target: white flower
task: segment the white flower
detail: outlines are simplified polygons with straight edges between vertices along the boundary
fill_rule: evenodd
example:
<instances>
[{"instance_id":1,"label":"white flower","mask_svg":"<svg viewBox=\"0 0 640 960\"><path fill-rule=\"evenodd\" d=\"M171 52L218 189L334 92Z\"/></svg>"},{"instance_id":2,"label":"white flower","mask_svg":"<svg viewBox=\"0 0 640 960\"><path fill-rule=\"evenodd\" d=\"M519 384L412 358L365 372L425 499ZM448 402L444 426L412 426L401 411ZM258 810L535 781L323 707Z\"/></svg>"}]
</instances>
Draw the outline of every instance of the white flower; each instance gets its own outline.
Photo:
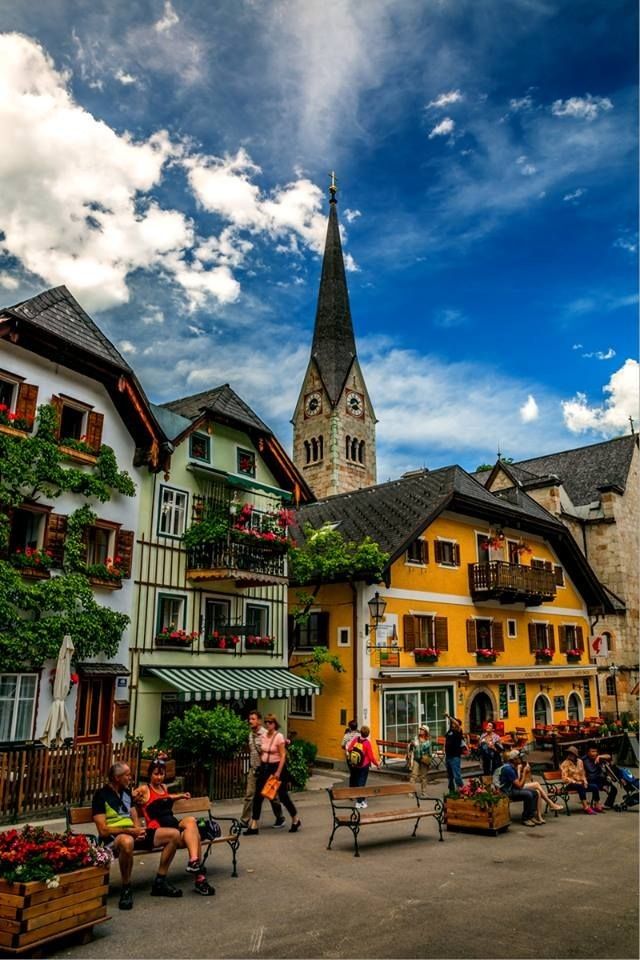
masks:
<instances>
[{"instance_id":1,"label":"white flower","mask_svg":"<svg viewBox=\"0 0 640 960\"><path fill-rule=\"evenodd\" d=\"M55 876L46 881L47 888L52 889L59 888L60 884L58 876Z\"/></svg>"}]
</instances>

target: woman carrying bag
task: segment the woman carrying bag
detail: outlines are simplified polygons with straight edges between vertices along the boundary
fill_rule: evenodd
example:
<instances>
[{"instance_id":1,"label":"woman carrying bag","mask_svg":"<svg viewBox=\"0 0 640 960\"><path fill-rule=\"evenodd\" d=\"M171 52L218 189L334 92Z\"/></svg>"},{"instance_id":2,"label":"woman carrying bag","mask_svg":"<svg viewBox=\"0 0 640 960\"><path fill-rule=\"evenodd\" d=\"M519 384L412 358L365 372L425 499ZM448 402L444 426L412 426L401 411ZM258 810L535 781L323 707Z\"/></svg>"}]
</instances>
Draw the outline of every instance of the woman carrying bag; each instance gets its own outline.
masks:
<instances>
[{"instance_id":1,"label":"woman carrying bag","mask_svg":"<svg viewBox=\"0 0 640 960\"><path fill-rule=\"evenodd\" d=\"M273 714L268 714L265 718L267 732L261 739L261 764L257 773L256 791L253 802L252 817L248 829L243 832L245 836L255 835L259 833L258 825L264 796L262 792L271 777L275 777L279 782L277 797L293 819L289 832L294 833L298 831L301 825L296 808L288 793L283 777L284 768L286 761L286 750L284 737L279 731L279 722Z\"/></svg>"},{"instance_id":2,"label":"woman carrying bag","mask_svg":"<svg viewBox=\"0 0 640 960\"><path fill-rule=\"evenodd\" d=\"M422 795L425 795L428 783L427 776L431 765L432 757L432 745L429 728L425 725L421 725L419 729L417 737L412 741L411 748L412 764L410 782L419 783Z\"/></svg>"}]
</instances>

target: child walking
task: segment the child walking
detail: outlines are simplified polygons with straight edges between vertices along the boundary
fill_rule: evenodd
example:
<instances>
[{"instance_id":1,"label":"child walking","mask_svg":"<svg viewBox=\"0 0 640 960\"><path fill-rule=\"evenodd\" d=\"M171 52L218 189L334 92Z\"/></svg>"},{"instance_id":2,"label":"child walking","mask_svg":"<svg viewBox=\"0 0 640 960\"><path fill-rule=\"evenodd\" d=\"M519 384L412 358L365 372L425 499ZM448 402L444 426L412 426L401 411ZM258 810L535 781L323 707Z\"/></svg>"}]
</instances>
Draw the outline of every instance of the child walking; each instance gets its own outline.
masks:
<instances>
[{"instance_id":1,"label":"child walking","mask_svg":"<svg viewBox=\"0 0 640 960\"><path fill-rule=\"evenodd\" d=\"M359 734L354 737L347 747L347 754L350 771L350 777L349 786L354 787L364 787L368 778L369 770L372 765L378 768L379 764L376 759L369 739L370 731L369 726L362 726ZM357 799L355 806L362 809L367 807L367 801L362 797Z\"/></svg>"}]
</instances>

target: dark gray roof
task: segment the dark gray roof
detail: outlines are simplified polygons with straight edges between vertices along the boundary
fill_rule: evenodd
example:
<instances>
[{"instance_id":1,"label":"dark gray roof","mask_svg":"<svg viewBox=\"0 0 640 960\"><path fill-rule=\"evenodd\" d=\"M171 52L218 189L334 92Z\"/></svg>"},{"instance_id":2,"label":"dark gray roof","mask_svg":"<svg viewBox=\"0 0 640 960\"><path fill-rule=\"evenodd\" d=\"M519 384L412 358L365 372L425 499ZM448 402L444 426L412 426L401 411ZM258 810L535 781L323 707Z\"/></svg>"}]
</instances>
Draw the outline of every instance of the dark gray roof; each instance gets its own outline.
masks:
<instances>
[{"instance_id":1,"label":"dark gray roof","mask_svg":"<svg viewBox=\"0 0 640 960\"><path fill-rule=\"evenodd\" d=\"M634 447L637 443L637 436L629 435L595 444L544 456L530 459L507 465L518 480L523 474L523 484L539 482L540 478L557 476L561 480L574 505L584 505L599 500L599 488L614 485L625 489L633 455ZM515 471L523 471L520 475Z\"/></svg>"},{"instance_id":2,"label":"dark gray roof","mask_svg":"<svg viewBox=\"0 0 640 960\"><path fill-rule=\"evenodd\" d=\"M33 326L53 335L81 350L89 353L128 373L132 372L130 367L113 345L101 331L65 286L58 286L12 306L6 307L3 311L27 322Z\"/></svg>"},{"instance_id":3,"label":"dark gray roof","mask_svg":"<svg viewBox=\"0 0 640 960\"><path fill-rule=\"evenodd\" d=\"M156 404L150 403L150 407L158 423L167 437L173 440L184 432L191 424L191 420Z\"/></svg>"},{"instance_id":4,"label":"dark gray roof","mask_svg":"<svg viewBox=\"0 0 640 960\"><path fill-rule=\"evenodd\" d=\"M187 397L167 402L159 406L190 420L197 419L204 411L208 411L230 421L272 436L272 431L236 393L227 383L215 388Z\"/></svg>"},{"instance_id":5,"label":"dark gray roof","mask_svg":"<svg viewBox=\"0 0 640 960\"><path fill-rule=\"evenodd\" d=\"M316 363L325 388L333 406L337 403L356 353L356 348L351 315L335 200L331 200L330 207L311 355Z\"/></svg>"}]
</instances>

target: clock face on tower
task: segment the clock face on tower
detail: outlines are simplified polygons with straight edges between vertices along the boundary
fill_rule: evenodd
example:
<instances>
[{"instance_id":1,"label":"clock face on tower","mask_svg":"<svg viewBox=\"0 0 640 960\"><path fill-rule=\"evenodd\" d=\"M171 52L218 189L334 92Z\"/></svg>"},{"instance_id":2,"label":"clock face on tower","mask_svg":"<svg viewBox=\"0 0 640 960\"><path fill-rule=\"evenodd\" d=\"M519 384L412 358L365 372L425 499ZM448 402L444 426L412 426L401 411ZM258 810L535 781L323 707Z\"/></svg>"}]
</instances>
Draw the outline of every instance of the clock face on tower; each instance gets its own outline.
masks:
<instances>
[{"instance_id":1,"label":"clock face on tower","mask_svg":"<svg viewBox=\"0 0 640 960\"><path fill-rule=\"evenodd\" d=\"M318 392L309 393L305 398L304 408L306 417L312 417L322 413L322 395Z\"/></svg>"},{"instance_id":2,"label":"clock face on tower","mask_svg":"<svg viewBox=\"0 0 640 960\"><path fill-rule=\"evenodd\" d=\"M346 396L346 404L347 412L356 417L362 417L364 413L364 399L362 395L354 391L349 391Z\"/></svg>"}]
</instances>

